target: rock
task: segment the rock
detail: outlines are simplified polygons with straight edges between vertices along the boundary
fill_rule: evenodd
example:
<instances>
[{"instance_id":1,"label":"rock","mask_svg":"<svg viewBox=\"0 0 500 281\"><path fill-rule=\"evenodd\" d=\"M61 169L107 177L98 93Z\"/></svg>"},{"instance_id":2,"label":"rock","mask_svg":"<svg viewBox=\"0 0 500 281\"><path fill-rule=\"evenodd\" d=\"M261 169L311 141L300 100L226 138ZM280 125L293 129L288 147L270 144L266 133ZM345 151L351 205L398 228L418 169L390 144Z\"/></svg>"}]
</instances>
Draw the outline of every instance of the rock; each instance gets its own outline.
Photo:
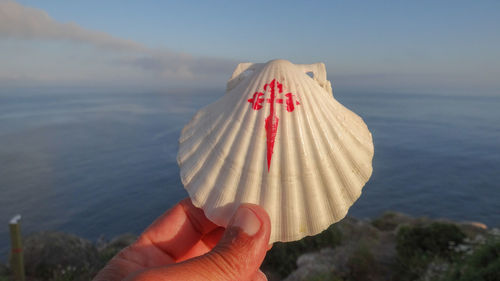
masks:
<instances>
[{"instance_id":1,"label":"rock","mask_svg":"<svg viewBox=\"0 0 500 281\"><path fill-rule=\"evenodd\" d=\"M297 263L298 268L287 277L284 281L302 281L309 280L316 276L334 273L336 271L338 264L337 260L340 256L336 254L340 247L334 248L336 249L326 248L319 251L320 252L305 254L298 258Z\"/></svg>"},{"instance_id":2,"label":"rock","mask_svg":"<svg viewBox=\"0 0 500 281\"><path fill-rule=\"evenodd\" d=\"M435 260L428 265L426 270L418 280L421 281L427 281L440 280L443 276L448 270L450 266L451 265L447 262L443 260Z\"/></svg>"},{"instance_id":3,"label":"rock","mask_svg":"<svg viewBox=\"0 0 500 281\"><path fill-rule=\"evenodd\" d=\"M69 234L58 232L50 232L46 231L33 234L27 237L24 242L24 247L25 251L24 258L27 275L42 278L50 278L54 275L56 271L63 271L67 269L88 269L93 267L98 261L98 255L97 250L91 242L82 238Z\"/></svg>"},{"instance_id":4,"label":"rock","mask_svg":"<svg viewBox=\"0 0 500 281\"><path fill-rule=\"evenodd\" d=\"M267 273L274 273L274 275L280 276L280 280L289 275L293 270L297 269L297 260L300 255L307 253L315 252L328 247L332 248L340 244L342 239L340 230L337 227L337 225L332 225L318 235L305 237L300 240L286 243L280 242L274 243L272 249L268 251L261 267L261 269Z\"/></svg>"},{"instance_id":5,"label":"rock","mask_svg":"<svg viewBox=\"0 0 500 281\"><path fill-rule=\"evenodd\" d=\"M500 238L500 229L498 228L493 228L489 230L488 233L490 235L494 236L498 238Z\"/></svg>"},{"instance_id":6,"label":"rock","mask_svg":"<svg viewBox=\"0 0 500 281\"><path fill-rule=\"evenodd\" d=\"M300 256L297 261L297 269L290 274L285 280L290 281L313 280L311 279L326 280L336 280L334 278L354 280L389 280L393 277L392 268L396 260L395 239L395 234L391 231L381 231L373 226L369 221L358 220L353 218L347 218L336 224L342 235L342 244L334 248L326 248L317 252L305 254Z\"/></svg>"},{"instance_id":7,"label":"rock","mask_svg":"<svg viewBox=\"0 0 500 281\"><path fill-rule=\"evenodd\" d=\"M481 223L473 222L462 222L457 224L458 227L466 234L468 238L473 240L475 239L479 236L484 236L488 233L488 229L487 226Z\"/></svg>"},{"instance_id":8,"label":"rock","mask_svg":"<svg viewBox=\"0 0 500 281\"><path fill-rule=\"evenodd\" d=\"M488 228L486 224L480 222L472 221L467 221L460 223L466 225L471 225L471 226L485 230L489 229Z\"/></svg>"}]
</instances>

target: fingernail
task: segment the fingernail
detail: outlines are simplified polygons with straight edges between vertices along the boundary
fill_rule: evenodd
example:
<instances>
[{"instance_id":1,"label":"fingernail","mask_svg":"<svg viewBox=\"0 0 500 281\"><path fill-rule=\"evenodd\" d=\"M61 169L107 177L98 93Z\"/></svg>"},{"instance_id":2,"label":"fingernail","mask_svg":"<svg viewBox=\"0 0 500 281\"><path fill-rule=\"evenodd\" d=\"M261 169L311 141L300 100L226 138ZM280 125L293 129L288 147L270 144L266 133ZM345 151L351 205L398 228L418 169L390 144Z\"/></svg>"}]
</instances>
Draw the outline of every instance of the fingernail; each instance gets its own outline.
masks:
<instances>
[{"instance_id":1,"label":"fingernail","mask_svg":"<svg viewBox=\"0 0 500 281\"><path fill-rule=\"evenodd\" d=\"M243 207L244 208L239 208L234 218L232 223L232 227L238 227L242 229L245 233L251 236L255 235L259 230L261 226L261 222L254 212L251 210L247 208Z\"/></svg>"}]
</instances>

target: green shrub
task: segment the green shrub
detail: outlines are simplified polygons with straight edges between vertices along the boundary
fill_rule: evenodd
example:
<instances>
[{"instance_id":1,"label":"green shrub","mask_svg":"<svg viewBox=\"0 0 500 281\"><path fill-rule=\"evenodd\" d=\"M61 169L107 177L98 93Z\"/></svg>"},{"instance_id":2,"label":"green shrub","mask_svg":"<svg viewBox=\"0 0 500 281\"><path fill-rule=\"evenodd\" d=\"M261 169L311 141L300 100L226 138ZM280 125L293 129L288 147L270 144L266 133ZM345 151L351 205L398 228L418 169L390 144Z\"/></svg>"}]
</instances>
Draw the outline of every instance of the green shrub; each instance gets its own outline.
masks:
<instances>
[{"instance_id":1,"label":"green shrub","mask_svg":"<svg viewBox=\"0 0 500 281\"><path fill-rule=\"evenodd\" d=\"M490 241L478 247L472 254L467 256L462 260L453 265L448 273L443 280L446 281L467 281L471 280L476 281L500 281L500 240L495 241Z\"/></svg>"},{"instance_id":2,"label":"green shrub","mask_svg":"<svg viewBox=\"0 0 500 281\"><path fill-rule=\"evenodd\" d=\"M427 256L432 257L437 256L447 258L454 252L452 248L450 248L450 243L456 245L462 243L466 236L456 225L444 223L433 223L428 226L418 226L412 227L404 226L398 231L397 238L397 250L399 257L406 259L418 256Z\"/></svg>"},{"instance_id":3,"label":"green shrub","mask_svg":"<svg viewBox=\"0 0 500 281\"><path fill-rule=\"evenodd\" d=\"M457 245L463 242L465 235L456 225L445 223L433 223L427 226L404 226L400 228L397 234L397 263L396 274L399 280L416 280L424 273L429 263L433 261L436 257L450 262L457 255L450 245Z\"/></svg>"},{"instance_id":4,"label":"green shrub","mask_svg":"<svg viewBox=\"0 0 500 281\"><path fill-rule=\"evenodd\" d=\"M79 268L73 266L69 266L63 267L62 266L52 272L52 277L42 280L59 281L78 281L91 280L97 272L95 268L86 266Z\"/></svg>"},{"instance_id":5,"label":"green shrub","mask_svg":"<svg viewBox=\"0 0 500 281\"><path fill-rule=\"evenodd\" d=\"M115 248L106 248L99 252L99 256L100 268L104 267L117 253L121 251L121 249Z\"/></svg>"},{"instance_id":6,"label":"green shrub","mask_svg":"<svg viewBox=\"0 0 500 281\"><path fill-rule=\"evenodd\" d=\"M274 243L273 247L267 254L262 266L262 268L276 273L283 278L289 275L294 270L297 268L296 263L297 258L304 253L311 252L327 247L334 247L340 244L341 238L341 232L333 225L321 233L315 236L309 236L297 241L284 243L280 242Z\"/></svg>"},{"instance_id":7,"label":"green shrub","mask_svg":"<svg viewBox=\"0 0 500 281\"><path fill-rule=\"evenodd\" d=\"M358 245L356 249L349 258L346 265L349 269L349 280L373 280L375 275L378 275L378 270L379 266L376 261L374 256L367 244L370 242L365 241L361 241Z\"/></svg>"},{"instance_id":8,"label":"green shrub","mask_svg":"<svg viewBox=\"0 0 500 281\"><path fill-rule=\"evenodd\" d=\"M381 216L377 218L372 221L372 225L378 229L386 231L395 229L399 224L399 222L394 220L397 218L397 214L393 212L386 212Z\"/></svg>"}]
</instances>

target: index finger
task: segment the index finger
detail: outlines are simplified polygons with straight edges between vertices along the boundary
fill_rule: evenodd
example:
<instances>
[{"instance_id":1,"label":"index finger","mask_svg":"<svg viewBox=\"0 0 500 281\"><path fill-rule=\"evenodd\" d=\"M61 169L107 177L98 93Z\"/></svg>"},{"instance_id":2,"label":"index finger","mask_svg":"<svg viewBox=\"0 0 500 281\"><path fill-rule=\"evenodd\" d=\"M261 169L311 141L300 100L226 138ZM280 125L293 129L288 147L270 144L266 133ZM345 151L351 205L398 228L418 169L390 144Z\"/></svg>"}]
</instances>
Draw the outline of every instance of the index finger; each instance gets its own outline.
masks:
<instances>
[{"instance_id":1,"label":"index finger","mask_svg":"<svg viewBox=\"0 0 500 281\"><path fill-rule=\"evenodd\" d=\"M176 260L182 257L201 240L204 235L209 233L218 228L218 226L206 218L203 211L192 204L190 199L186 198L173 207L153 222L143 233L138 239L138 243L142 246L154 246L170 256Z\"/></svg>"}]
</instances>

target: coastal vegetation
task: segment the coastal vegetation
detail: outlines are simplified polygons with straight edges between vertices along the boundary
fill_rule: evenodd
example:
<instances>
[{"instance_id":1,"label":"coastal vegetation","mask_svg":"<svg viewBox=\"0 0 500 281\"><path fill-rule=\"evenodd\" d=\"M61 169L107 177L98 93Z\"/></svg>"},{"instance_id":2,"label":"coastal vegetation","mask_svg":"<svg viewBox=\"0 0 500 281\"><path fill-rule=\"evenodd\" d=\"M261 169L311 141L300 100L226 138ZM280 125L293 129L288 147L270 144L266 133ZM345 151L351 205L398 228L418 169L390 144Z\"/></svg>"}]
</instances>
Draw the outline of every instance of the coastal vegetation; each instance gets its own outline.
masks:
<instances>
[{"instance_id":1,"label":"coastal vegetation","mask_svg":"<svg viewBox=\"0 0 500 281\"><path fill-rule=\"evenodd\" d=\"M388 212L373 220L362 220L348 217L317 235L308 237L298 241L286 243L275 243L267 255L261 268L271 281L277 280L296 281L300 280L323 281L391 280L406 281L412 280L431 281L493 281L500 280L500 230L496 228L489 229L478 223L457 222L441 219L415 218L400 213ZM52 281L89 280L119 251L134 241L136 237L131 234L121 235L110 240L100 239L95 243L70 234L55 232L38 232L26 237L24 241L26 274L29 281L48 280ZM12 280L12 273L7 265L0 265L0 281Z\"/></svg>"}]
</instances>

